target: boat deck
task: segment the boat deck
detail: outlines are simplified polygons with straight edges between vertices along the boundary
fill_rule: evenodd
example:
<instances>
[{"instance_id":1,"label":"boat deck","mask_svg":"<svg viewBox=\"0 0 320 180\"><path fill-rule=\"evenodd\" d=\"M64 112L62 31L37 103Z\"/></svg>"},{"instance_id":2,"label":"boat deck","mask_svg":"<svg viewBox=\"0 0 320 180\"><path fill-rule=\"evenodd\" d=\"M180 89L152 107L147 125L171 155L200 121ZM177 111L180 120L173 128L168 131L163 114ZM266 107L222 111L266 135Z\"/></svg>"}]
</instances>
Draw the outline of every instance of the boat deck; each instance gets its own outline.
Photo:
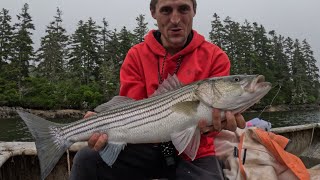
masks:
<instances>
[{"instance_id":1,"label":"boat deck","mask_svg":"<svg viewBox=\"0 0 320 180\"><path fill-rule=\"evenodd\" d=\"M34 142L0 142L0 180L30 180L39 179L40 171L38 159L36 154L37 154ZM287 146L287 151L300 157L308 169L311 167L310 172L316 179L320 179L320 123L319 123L305 125L277 128L273 128L271 131L277 134L280 134L290 139L291 143ZM57 165L51 173L45 180L67 180L69 175L70 169L72 165L72 160L76 152L83 147L87 146L87 142L79 142L72 145L62 158L59 161Z\"/></svg>"}]
</instances>

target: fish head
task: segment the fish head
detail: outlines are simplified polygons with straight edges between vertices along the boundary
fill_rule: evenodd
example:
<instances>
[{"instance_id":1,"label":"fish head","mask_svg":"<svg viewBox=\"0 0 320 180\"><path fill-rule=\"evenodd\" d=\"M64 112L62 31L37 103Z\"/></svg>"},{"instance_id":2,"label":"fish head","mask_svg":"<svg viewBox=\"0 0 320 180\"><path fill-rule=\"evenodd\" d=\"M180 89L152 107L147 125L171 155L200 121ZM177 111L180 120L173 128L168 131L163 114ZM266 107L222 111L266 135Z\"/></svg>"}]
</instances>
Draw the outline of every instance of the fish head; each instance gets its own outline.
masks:
<instances>
[{"instance_id":1,"label":"fish head","mask_svg":"<svg viewBox=\"0 0 320 180\"><path fill-rule=\"evenodd\" d=\"M198 99L205 104L214 108L231 111L234 113L240 113L244 111L248 108L256 103L263 97L268 93L271 88L271 83L265 81L264 75L235 75L231 76L228 76L212 78L206 80L199 84L196 89L195 94Z\"/></svg>"}]
</instances>

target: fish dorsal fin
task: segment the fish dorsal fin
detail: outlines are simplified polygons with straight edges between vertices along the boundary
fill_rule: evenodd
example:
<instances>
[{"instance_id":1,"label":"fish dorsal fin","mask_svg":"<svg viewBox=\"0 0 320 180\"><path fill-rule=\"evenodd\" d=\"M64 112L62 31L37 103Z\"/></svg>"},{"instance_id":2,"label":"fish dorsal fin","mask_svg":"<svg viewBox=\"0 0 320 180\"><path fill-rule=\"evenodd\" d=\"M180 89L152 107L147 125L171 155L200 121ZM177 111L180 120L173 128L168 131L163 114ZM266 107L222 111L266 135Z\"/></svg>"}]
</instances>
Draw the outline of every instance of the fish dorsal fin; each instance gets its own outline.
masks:
<instances>
[{"instance_id":1,"label":"fish dorsal fin","mask_svg":"<svg viewBox=\"0 0 320 180\"><path fill-rule=\"evenodd\" d=\"M180 114L184 114L188 116L193 116L197 113L197 109L199 105L200 101L183 101L185 102L180 102L176 104L175 104L169 108L172 110L172 111Z\"/></svg>"},{"instance_id":2,"label":"fish dorsal fin","mask_svg":"<svg viewBox=\"0 0 320 180\"><path fill-rule=\"evenodd\" d=\"M93 110L98 113L101 112L108 110L110 110L118 107L123 105L125 103L130 103L136 101L128 97L124 96L116 96L114 97L109 101L98 106Z\"/></svg>"},{"instance_id":3,"label":"fish dorsal fin","mask_svg":"<svg viewBox=\"0 0 320 180\"><path fill-rule=\"evenodd\" d=\"M183 152L190 158L193 160L195 159L199 147L200 141L200 132L199 128L196 127L198 126L194 126L179 132L171 134L171 139L173 144L180 154Z\"/></svg>"},{"instance_id":4,"label":"fish dorsal fin","mask_svg":"<svg viewBox=\"0 0 320 180\"><path fill-rule=\"evenodd\" d=\"M162 82L163 83L159 85L158 88L150 97L156 96L164 93L178 89L182 87L183 85L179 80L177 76L176 75L175 73L172 77L170 74L169 74L167 78Z\"/></svg>"},{"instance_id":5,"label":"fish dorsal fin","mask_svg":"<svg viewBox=\"0 0 320 180\"><path fill-rule=\"evenodd\" d=\"M122 150L123 150L126 145L126 143L122 143L108 142L104 149L98 152L103 160L107 165L112 166L116 160L118 156L121 151Z\"/></svg>"}]
</instances>

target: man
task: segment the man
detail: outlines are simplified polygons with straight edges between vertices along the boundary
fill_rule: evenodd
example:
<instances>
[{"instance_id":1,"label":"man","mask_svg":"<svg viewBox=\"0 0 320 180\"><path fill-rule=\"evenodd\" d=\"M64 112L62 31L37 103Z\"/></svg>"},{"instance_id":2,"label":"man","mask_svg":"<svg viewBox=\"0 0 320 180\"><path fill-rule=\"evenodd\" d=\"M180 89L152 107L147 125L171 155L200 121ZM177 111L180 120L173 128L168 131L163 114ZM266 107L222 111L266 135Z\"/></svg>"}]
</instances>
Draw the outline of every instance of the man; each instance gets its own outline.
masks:
<instances>
[{"instance_id":1,"label":"man","mask_svg":"<svg viewBox=\"0 0 320 180\"><path fill-rule=\"evenodd\" d=\"M153 30L149 32L145 38L145 42L136 45L130 49L125 59L120 71L120 95L129 97L137 100L149 97L169 74L176 74L179 80L184 84L188 84L192 82L210 77L229 75L230 63L226 54L218 47L206 41L203 36L199 35L196 31L192 30L193 18L196 13L197 0L151 0L150 9L152 16L157 22L159 30ZM206 127L205 121L200 121L199 126L204 134L202 135L199 149L195 160L193 162L183 155L176 158L175 153L165 153L164 150L170 148L170 144L129 144L120 154L114 165L110 167L104 163L97 152L103 148L107 142L107 135L96 133L92 136L88 142L90 148L79 151L75 158L72 170L71 179L147 179L158 178L181 179L223 179L222 169L214 154L213 138L222 128L233 131L238 127L245 128L245 122L241 114L234 115L230 112L226 112L226 120L221 123L220 110L213 109L213 127Z\"/></svg>"}]
</instances>

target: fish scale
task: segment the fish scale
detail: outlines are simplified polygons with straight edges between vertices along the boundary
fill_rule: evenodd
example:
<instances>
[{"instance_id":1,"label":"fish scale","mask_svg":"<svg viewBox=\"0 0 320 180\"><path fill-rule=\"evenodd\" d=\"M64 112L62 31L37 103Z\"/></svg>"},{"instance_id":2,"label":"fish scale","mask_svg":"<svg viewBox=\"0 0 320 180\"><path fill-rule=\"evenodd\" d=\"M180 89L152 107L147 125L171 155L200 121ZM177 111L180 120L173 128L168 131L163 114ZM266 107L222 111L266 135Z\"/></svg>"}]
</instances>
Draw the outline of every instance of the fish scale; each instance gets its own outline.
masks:
<instances>
[{"instance_id":1,"label":"fish scale","mask_svg":"<svg viewBox=\"0 0 320 180\"><path fill-rule=\"evenodd\" d=\"M68 138L69 138L78 134L87 132L90 134L97 131L97 129L104 129L108 130L114 128L120 127L125 128L127 125L129 129L131 125L138 126L132 123L139 123L143 124L149 121L154 121L163 117L156 118L155 115L164 113L164 111L169 111L171 106L176 103L188 100L191 100L193 87L189 87L177 92L170 92L165 96L161 95L155 97L156 101L161 99L160 103L156 103L147 99L139 103L140 110L144 110L140 112L134 109L136 107L128 106L124 105L117 109L109 112L97 114L98 117L93 117L86 119L81 122L72 123L64 128L62 129L62 133ZM77 133L73 132L76 129L80 131ZM109 121L105 121L106 118Z\"/></svg>"},{"instance_id":2,"label":"fish scale","mask_svg":"<svg viewBox=\"0 0 320 180\"><path fill-rule=\"evenodd\" d=\"M135 101L129 98L117 96L110 101L101 105L96 108L97 114L86 119L84 119L68 124L59 124L48 121L42 118L26 112L17 111L28 127L35 140L41 171L41 179L44 180L52 170L65 151L75 142L88 140L92 133L99 132L108 134L108 143L99 153L104 162L111 166L116 160L118 155L125 147L127 143L157 143L171 141L180 155L183 152L193 160L195 159L200 143L200 130L197 126L200 119L205 119L208 125L212 125L212 108L218 108L222 110L230 110L234 113L240 113L261 99L271 88L271 84L264 81L264 77L260 75L239 75L211 78L199 81L182 87L176 75L170 76L159 87L151 97L143 100Z\"/></svg>"}]
</instances>

